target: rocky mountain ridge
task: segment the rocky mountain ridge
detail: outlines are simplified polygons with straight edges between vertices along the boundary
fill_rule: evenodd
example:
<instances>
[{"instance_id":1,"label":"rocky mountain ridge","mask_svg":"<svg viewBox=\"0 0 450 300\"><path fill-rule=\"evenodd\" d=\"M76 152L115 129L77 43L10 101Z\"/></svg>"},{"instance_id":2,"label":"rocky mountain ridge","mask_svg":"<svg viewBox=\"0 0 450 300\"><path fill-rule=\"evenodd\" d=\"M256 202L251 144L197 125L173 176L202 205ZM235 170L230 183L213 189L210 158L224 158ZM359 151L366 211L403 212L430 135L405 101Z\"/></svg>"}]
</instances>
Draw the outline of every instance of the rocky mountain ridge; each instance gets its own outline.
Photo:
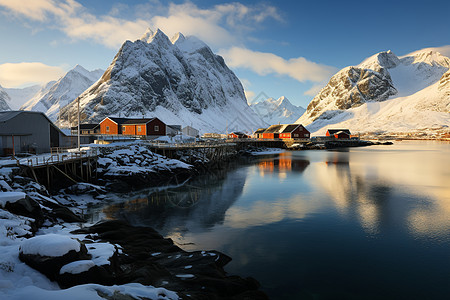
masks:
<instances>
[{"instance_id":1,"label":"rocky mountain ridge","mask_svg":"<svg viewBox=\"0 0 450 300\"><path fill-rule=\"evenodd\" d=\"M88 89L80 95L80 106L82 110L82 119L86 122L98 122L107 116L138 117L157 117L169 124L189 125L198 128L202 132L224 132L230 130L252 131L265 123L251 110L246 101L242 84L232 71L227 67L222 57L214 54L206 44L193 36L185 37L180 33L170 39L159 29L155 32L148 30L141 39L132 42L128 40L123 44L111 64L101 78ZM76 105L74 101L62 109L62 115L67 117L66 122L73 116Z\"/></svg>"},{"instance_id":2,"label":"rocky mountain ridge","mask_svg":"<svg viewBox=\"0 0 450 300\"><path fill-rule=\"evenodd\" d=\"M450 59L437 52L428 50L415 52L398 58L392 51L381 52L370 57L357 66L344 68L332 77L329 82L309 104L307 110L296 122L308 126L309 131L324 133L326 127L352 127L354 131L363 132L373 131L378 132L416 131L425 128L444 128L450 125L448 114L450 110L450 101L448 85L448 71L450 67Z\"/></svg>"}]
</instances>

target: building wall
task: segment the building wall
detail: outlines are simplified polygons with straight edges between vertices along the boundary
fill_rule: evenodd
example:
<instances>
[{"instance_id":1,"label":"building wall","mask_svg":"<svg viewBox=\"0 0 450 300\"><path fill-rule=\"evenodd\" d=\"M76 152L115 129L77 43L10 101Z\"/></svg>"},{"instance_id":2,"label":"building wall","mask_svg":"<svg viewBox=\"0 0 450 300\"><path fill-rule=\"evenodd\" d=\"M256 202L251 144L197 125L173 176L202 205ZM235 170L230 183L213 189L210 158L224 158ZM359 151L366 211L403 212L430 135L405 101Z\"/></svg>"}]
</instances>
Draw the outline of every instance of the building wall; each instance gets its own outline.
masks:
<instances>
[{"instance_id":1,"label":"building wall","mask_svg":"<svg viewBox=\"0 0 450 300\"><path fill-rule=\"evenodd\" d=\"M109 134L116 135L121 133L121 128L119 128L118 124L107 118L100 123L100 133L103 134ZM109 130L106 129L110 128L109 129Z\"/></svg>"},{"instance_id":2,"label":"building wall","mask_svg":"<svg viewBox=\"0 0 450 300\"><path fill-rule=\"evenodd\" d=\"M14 145L16 153L19 152L26 152L30 151L38 153L50 152L50 122L45 116L39 113L29 113L25 112L20 114L0 125L0 136L2 136L2 154L9 151L12 152L13 142L12 134L14 136Z\"/></svg>"},{"instance_id":3,"label":"building wall","mask_svg":"<svg viewBox=\"0 0 450 300\"><path fill-rule=\"evenodd\" d=\"M350 137L351 136L346 133L343 132L339 134L336 134L333 136L337 139L349 139Z\"/></svg>"},{"instance_id":4,"label":"building wall","mask_svg":"<svg viewBox=\"0 0 450 300\"><path fill-rule=\"evenodd\" d=\"M122 134L125 135L136 135L136 125L122 125Z\"/></svg>"},{"instance_id":5,"label":"building wall","mask_svg":"<svg viewBox=\"0 0 450 300\"><path fill-rule=\"evenodd\" d=\"M310 133L307 129L302 126L297 127L292 133L292 138L308 138L310 137ZM298 136L295 135L297 134Z\"/></svg>"},{"instance_id":6,"label":"building wall","mask_svg":"<svg viewBox=\"0 0 450 300\"><path fill-rule=\"evenodd\" d=\"M152 122L147 123L146 130L146 135L150 135L161 136L166 135L166 125L160 120L156 118L151 121Z\"/></svg>"}]
</instances>

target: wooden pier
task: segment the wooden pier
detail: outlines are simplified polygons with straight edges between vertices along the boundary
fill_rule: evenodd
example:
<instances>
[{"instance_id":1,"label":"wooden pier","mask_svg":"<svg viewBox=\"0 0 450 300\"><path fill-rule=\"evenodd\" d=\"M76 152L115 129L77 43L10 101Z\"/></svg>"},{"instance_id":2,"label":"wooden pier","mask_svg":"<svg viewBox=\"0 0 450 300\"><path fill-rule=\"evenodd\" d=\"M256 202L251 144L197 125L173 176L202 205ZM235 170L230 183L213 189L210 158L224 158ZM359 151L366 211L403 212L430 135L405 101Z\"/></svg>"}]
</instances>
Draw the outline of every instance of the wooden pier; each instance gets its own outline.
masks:
<instances>
[{"instance_id":1,"label":"wooden pier","mask_svg":"<svg viewBox=\"0 0 450 300\"><path fill-rule=\"evenodd\" d=\"M37 182L43 185L50 189L59 185L55 183L62 182L61 178L74 184L81 182L91 182L93 178L97 178L97 160L98 156L96 147L87 151L54 153L20 160L18 164L25 169L25 172Z\"/></svg>"}]
</instances>

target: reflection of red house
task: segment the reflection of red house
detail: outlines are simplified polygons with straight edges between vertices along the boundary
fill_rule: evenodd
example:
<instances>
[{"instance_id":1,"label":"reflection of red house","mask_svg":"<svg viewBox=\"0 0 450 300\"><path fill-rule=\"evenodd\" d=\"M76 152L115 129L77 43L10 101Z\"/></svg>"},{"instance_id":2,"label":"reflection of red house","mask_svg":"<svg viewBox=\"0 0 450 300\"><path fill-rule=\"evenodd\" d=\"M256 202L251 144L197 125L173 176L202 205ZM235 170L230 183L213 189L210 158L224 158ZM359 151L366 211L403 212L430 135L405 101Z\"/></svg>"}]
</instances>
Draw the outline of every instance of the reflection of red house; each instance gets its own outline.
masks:
<instances>
[{"instance_id":1,"label":"reflection of red house","mask_svg":"<svg viewBox=\"0 0 450 300\"><path fill-rule=\"evenodd\" d=\"M138 119L118 118L112 117L108 117L100 122L100 134L111 134L116 135L120 134L127 135L141 135L146 136L153 135L160 136L166 134L166 125L162 121L157 118Z\"/></svg>"},{"instance_id":2,"label":"reflection of red house","mask_svg":"<svg viewBox=\"0 0 450 300\"><path fill-rule=\"evenodd\" d=\"M351 134L349 130L347 129L328 129L326 133L326 136L331 137L333 137L337 139L350 139Z\"/></svg>"},{"instance_id":3,"label":"reflection of red house","mask_svg":"<svg viewBox=\"0 0 450 300\"><path fill-rule=\"evenodd\" d=\"M290 139L309 138L310 136L310 132L300 124L290 124L288 125L284 125L286 126L281 132L279 137L283 139Z\"/></svg>"},{"instance_id":4,"label":"reflection of red house","mask_svg":"<svg viewBox=\"0 0 450 300\"><path fill-rule=\"evenodd\" d=\"M249 136L241 132L233 132L228 134L228 138L241 138L239 139L245 138L249 138Z\"/></svg>"}]
</instances>

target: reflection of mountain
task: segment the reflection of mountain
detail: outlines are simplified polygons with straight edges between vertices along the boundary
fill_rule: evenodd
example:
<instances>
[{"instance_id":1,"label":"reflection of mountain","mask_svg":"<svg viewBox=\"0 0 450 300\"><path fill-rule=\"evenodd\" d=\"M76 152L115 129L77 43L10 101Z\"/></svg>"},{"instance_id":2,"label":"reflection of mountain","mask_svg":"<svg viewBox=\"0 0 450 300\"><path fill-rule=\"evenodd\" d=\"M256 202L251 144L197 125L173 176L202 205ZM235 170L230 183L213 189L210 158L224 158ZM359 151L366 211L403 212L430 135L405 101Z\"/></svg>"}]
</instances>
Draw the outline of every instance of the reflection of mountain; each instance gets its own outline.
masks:
<instances>
[{"instance_id":1,"label":"reflection of mountain","mask_svg":"<svg viewBox=\"0 0 450 300\"><path fill-rule=\"evenodd\" d=\"M190 232L202 231L217 224L222 224L225 218L225 213L241 194L246 180L247 173L241 169L227 172L214 173L200 178L183 186L147 195L141 195L132 200L105 208L104 211L107 216L113 218L125 219L135 225L144 225L153 227L164 235L170 234L174 231L183 231L187 230Z\"/></svg>"}]
</instances>

